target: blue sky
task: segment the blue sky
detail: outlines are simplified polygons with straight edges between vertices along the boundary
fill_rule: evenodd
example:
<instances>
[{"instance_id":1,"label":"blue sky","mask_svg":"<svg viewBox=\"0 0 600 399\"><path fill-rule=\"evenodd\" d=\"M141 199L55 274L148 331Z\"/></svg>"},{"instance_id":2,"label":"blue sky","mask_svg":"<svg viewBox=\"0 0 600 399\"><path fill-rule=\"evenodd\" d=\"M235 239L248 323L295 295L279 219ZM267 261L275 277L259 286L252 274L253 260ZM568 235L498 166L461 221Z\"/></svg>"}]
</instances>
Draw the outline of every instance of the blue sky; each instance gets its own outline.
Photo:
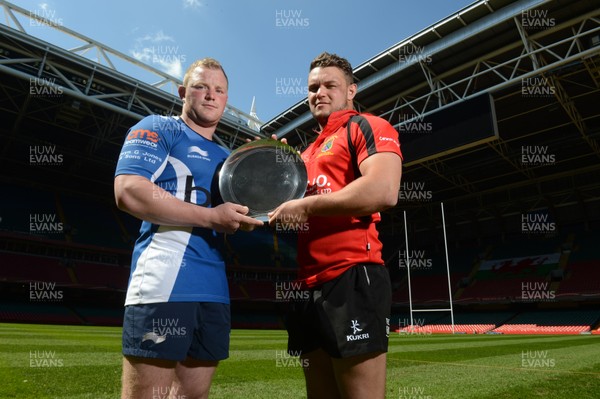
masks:
<instances>
[{"instance_id":1,"label":"blue sky","mask_svg":"<svg viewBox=\"0 0 600 399\"><path fill-rule=\"evenodd\" d=\"M250 112L252 98L256 97L256 114L265 123L306 96L306 78L310 61L322 51L334 52L347 58L355 67L386 49L471 4L474 0L259 0L103 0L12 0L19 6L169 73L176 77L181 78L188 64L196 59L208 56L218 59L224 66L230 81L229 104L245 112ZM67 48L80 44L62 35L58 35L46 26L25 26L28 33ZM124 66L121 71L141 80L147 80L141 72Z\"/></svg>"}]
</instances>

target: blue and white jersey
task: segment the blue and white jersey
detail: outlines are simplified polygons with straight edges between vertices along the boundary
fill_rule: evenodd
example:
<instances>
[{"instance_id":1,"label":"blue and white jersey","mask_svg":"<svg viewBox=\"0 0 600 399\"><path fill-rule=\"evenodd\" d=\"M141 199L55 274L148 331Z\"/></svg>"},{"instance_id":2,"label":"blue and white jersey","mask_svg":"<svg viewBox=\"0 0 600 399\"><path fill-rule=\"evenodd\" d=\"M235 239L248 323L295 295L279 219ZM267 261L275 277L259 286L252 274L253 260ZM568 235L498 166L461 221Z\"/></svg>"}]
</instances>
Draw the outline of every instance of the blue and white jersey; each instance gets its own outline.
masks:
<instances>
[{"instance_id":1,"label":"blue and white jersey","mask_svg":"<svg viewBox=\"0 0 600 399\"><path fill-rule=\"evenodd\" d=\"M229 294L224 262L221 253L223 245L223 236L209 229L186 227L163 226L143 221L140 230L140 235L135 244L125 305L165 302L210 302L229 303ZM139 175L145 177L158 186L183 201L210 208L220 202L218 187L218 171L228 155L227 150L193 131L181 119L174 117L148 116L132 127L128 132L118 160L115 175ZM162 195L158 190L155 195Z\"/></svg>"}]
</instances>

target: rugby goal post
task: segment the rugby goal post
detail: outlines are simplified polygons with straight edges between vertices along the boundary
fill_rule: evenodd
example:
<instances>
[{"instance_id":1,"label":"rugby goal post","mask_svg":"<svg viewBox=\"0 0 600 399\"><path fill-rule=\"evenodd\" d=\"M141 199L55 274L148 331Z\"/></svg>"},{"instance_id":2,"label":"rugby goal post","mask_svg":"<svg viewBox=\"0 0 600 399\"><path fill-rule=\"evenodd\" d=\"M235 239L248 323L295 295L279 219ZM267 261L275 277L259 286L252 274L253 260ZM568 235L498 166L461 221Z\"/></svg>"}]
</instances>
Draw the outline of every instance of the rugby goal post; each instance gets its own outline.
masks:
<instances>
[{"instance_id":1,"label":"rugby goal post","mask_svg":"<svg viewBox=\"0 0 600 399\"><path fill-rule=\"evenodd\" d=\"M449 308L415 309L413 308L412 297L412 293L410 271L410 256L408 238L408 229L406 211L404 211L405 250L406 255L407 275L409 301L410 321L410 325L414 330L414 324L413 313L418 312L450 312L452 334L455 334L455 329L453 309L453 304L452 289L450 275L449 261L445 221L444 202L440 204L442 220L442 226L444 241L445 256L446 262L447 280L448 284L449 304Z\"/></svg>"}]
</instances>

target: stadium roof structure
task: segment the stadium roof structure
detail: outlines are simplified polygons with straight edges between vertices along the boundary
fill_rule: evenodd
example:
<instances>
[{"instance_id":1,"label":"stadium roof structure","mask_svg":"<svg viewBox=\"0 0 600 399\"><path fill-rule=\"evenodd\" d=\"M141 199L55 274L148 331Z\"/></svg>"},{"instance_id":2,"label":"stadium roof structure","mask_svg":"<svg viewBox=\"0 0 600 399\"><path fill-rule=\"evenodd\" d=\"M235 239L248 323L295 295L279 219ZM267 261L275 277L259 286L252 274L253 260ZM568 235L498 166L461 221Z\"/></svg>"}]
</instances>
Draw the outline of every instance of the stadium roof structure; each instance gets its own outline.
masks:
<instances>
[{"instance_id":1,"label":"stadium roof structure","mask_svg":"<svg viewBox=\"0 0 600 399\"><path fill-rule=\"evenodd\" d=\"M6 169L12 171L1 178L17 183L34 184L110 198L112 194L112 177L117 156L127 130L138 120L150 114L179 115L182 104L176 90L181 81L132 57L67 28L61 23L42 13L29 11L4 0L0 0L0 6L4 12L4 21L0 21L0 89L3 93L0 99L0 112L3 122L1 129L3 141L0 157ZM253 115L245 113L228 104L223 118L217 129L217 141L229 148L234 148L259 134L258 129L262 122ZM65 49L27 33L34 27L44 27L48 37L59 36L73 47ZM42 151L62 155L60 165L33 165L29 159ZM124 73L124 69L136 71L137 79Z\"/></svg>"},{"instance_id":2,"label":"stadium roof structure","mask_svg":"<svg viewBox=\"0 0 600 399\"><path fill-rule=\"evenodd\" d=\"M439 205L442 201L450 218L449 232L455 239L504 234L520 229L522 215L544 211L559 225L599 219L600 173L600 10L596 0L484 0L478 1L371 58L353 69L358 91L355 101L356 109L386 118L399 132L405 158L400 203L390 211L392 232L402 223L404 210L417 222L413 230L426 240L429 233L440 225ZM314 138L316 125L305 99L262 126L263 133L285 137L292 146L304 147Z\"/></svg>"},{"instance_id":3,"label":"stadium roof structure","mask_svg":"<svg viewBox=\"0 0 600 399\"><path fill-rule=\"evenodd\" d=\"M449 232L457 239L509 232L523 214L545 209L559 225L600 218L600 106L600 11L595 0L480 0L384 51L356 67L354 73L359 89L356 100L357 109L387 118L400 132L405 158L402 193L414 193L388 212L382 227L393 231L403 224L403 210L418 222L413 233L422 232L424 237L439 225L438 210L442 201L449 215ZM2 145L0 156L5 171L0 178L3 183L23 184L74 192L111 200L114 165L126 130L137 120L150 113L177 114L182 106L174 90L179 80L41 16L0 0L6 18L0 25L0 105ZM315 137L315 125L306 102L302 100L262 126L259 134L285 136L293 146L304 147ZM230 106L217 132L224 145L235 148L257 133L253 128L261 121ZM27 33L27 24L41 24L73 39L72 49L60 48ZM36 164L31 157L60 153L60 165ZM139 68L143 81L121 73L124 64Z\"/></svg>"}]
</instances>

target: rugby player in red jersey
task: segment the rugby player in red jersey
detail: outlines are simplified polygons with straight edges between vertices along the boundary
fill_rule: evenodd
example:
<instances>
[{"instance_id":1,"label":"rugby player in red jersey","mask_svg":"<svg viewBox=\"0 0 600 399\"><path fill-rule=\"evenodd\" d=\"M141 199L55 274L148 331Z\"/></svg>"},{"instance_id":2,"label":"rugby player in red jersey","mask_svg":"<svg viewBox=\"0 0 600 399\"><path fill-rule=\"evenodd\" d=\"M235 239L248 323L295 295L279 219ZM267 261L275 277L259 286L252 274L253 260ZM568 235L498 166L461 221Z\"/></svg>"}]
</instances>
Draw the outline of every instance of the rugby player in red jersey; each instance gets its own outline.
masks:
<instances>
[{"instance_id":1,"label":"rugby player in red jersey","mask_svg":"<svg viewBox=\"0 0 600 399\"><path fill-rule=\"evenodd\" d=\"M282 221L291 221L309 227L298 234L298 251L299 278L310 293L308 301L294 304L295 308L288 317L288 353L302 357L308 398L385 398L386 364L391 306L391 282L382 258L382 247L376 227L381 211L396 205L402 172L402 155L397 131L384 119L368 114L359 114L354 110L353 101L357 91L350 62L334 54L323 53L312 61L308 78L308 101L311 112L319 125L318 138L301 154L308 171L308 188L304 198L286 202L270 213L269 225L275 226Z\"/></svg>"}]
</instances>

